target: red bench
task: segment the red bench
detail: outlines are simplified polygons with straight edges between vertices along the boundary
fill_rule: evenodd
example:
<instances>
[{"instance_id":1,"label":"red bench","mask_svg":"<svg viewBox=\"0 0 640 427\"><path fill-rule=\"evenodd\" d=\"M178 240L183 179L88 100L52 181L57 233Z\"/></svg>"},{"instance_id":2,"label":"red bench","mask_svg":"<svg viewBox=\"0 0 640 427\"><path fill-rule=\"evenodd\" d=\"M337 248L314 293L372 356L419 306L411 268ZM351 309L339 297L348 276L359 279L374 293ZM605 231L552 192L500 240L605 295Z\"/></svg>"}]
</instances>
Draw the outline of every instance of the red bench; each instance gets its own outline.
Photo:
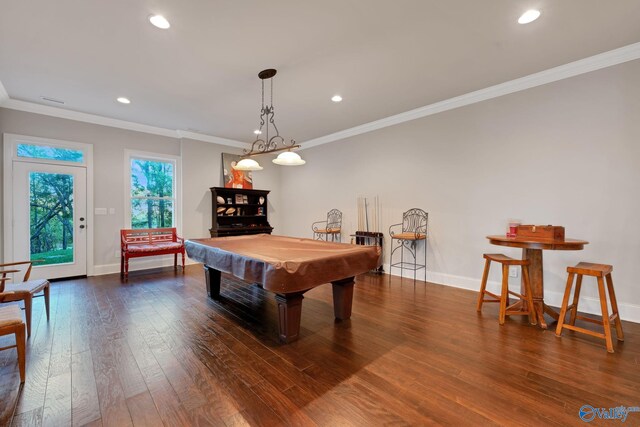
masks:
<instances>
[{"instance_id":1,"label":"red bench","mask_svg":"<svg viewBox=\"0 0 640 427\"><path fill-rule=\"evenodd\" d=\"M176 228L156 228L152 229L121 229L121 277L128 278L129 259L133 258L159 255L174 254L174 268L177 268L177 258L178 254L182 254L182 267L184 272L185 256L185 252L184 239L177 236Z\"/></svg>"}]
</instances>

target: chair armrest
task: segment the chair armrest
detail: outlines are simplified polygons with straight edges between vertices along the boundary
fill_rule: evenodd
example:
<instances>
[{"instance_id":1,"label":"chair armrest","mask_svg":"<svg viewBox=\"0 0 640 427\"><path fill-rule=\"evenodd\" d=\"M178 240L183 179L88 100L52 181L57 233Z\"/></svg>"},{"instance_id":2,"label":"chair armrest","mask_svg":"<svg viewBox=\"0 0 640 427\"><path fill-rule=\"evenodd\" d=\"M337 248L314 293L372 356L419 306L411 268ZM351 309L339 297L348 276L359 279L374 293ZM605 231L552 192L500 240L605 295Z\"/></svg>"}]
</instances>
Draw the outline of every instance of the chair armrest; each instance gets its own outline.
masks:
<instances>
[{"instance_id":1,"label":"chair armrest","mask_svg":"<svg viewBox=\"0 0 640 427\"><path fill-rule=\"evenodd\" d=\"M38 261L42 261L40 260L31 260L27 261L23 261L8 263L0 264L0 268L6 267L19 265L32 264L32 263Z\"/></svg>"},{"instance_id":2,"label":"chair armrest","mask_svg":"<svg viewBox=\"0 0 640 427\"><path fill-rule=\"evenodd\" d=\"M394 224L389 227L389 235L392 236L399 230L392 230L397 227L401 227L402 227L402 223L397 223L399 224ZM400 232L403 230L400 228Z\"/></svg>"},{"instance_id":3,"label":"chair armrest","mask_svg":"<svg viewBox=\"0 0 640 427\"><path fill-rule=\"evenodd\" d=\"M327 224L327 223L326 219L325 221L318 221L313 223L312 225L312 229L313 231L317 231L319 228L318 229L317 224L323 224ZM326 225L325 225L325 229L326 229Z\"/></svg>"},{"instance_id":4,"label":"chair armrest","mask_svg":"<svg viewBox=\"0 0 640 427\"><path fill-rule=\"evenodd\" d=\"M3 278L6 274L19 272L22 270L18 270L14 269L15 270L0 270L0 274L4 275L3 276Z\"/></svg>"},{"instance_id":5,"label":"chair armrest","mask_svg":"<svg viewBox=\"0 0 640 427\"><path fill-rule=\"evenodd\" d=\"M176 236L176 242L183 244L184 244L185 239L180 237Z\"/></svg>"}]
</instances>

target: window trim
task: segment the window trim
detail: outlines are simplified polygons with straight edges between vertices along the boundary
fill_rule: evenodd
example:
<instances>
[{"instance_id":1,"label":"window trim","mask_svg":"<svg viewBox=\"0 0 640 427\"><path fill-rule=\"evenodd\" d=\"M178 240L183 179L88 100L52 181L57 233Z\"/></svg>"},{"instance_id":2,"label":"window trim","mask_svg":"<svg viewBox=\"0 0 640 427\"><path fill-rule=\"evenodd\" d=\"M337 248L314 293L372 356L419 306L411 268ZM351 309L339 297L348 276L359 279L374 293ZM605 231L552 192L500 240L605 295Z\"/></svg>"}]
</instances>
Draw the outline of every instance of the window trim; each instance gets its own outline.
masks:
<instances>
[{"instance_id":1,"label":"window trim","mask_svg":"<svg viewBox=\"0 0 640 427\"><path fill-rule=\"evenodd\" d=\"M172 162L174 166L174 175L173 190L174 196L169 199L175 200L173 218L174 226L181 235L182 227L182 200L181 157L174 155L133 150L124 150L124 223L125 228L131 228L131 211L132 207L131 202L132 198L131 193L131 160L136 159L167 162Z\"/></svg>"}]
</instances>

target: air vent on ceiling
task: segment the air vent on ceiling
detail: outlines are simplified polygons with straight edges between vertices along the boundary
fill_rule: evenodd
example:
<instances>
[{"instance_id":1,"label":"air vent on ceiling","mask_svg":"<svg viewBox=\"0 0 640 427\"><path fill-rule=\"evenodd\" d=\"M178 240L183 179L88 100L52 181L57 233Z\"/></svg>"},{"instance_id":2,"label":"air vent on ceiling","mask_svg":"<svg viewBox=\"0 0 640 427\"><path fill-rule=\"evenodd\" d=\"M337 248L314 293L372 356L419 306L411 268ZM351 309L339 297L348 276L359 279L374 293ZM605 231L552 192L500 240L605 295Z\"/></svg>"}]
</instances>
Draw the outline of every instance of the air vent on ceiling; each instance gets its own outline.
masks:
<instances>
[{"instance_id":1,"label":"air vent on ceiling","mask_svg":"<svg viewBox=\"0 0 640 427\"><path fill-rule=\"evenodd\" d=\"M53 98L43 96L39 97L44 101L59 104L64 105L65 103L65 101Z\"/></svg>"}]
</instances>

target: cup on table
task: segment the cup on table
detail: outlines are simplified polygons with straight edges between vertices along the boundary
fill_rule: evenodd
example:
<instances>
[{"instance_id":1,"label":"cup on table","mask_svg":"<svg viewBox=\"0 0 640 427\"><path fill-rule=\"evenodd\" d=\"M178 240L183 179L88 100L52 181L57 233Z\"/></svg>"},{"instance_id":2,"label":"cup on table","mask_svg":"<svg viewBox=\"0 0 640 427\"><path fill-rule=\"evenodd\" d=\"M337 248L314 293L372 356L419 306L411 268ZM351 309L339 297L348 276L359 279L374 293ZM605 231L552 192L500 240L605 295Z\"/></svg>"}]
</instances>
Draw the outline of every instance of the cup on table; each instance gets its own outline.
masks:
<instances>
[{"instance_id":1,"label":"cup on table","mask_svg":"<svg viewBox=\"0 0 640 427\"><path fill-rule=\"evenodd\" d=\"M517 234L517 230L518 226L522 223L520 222L522 221L512 220L508 222L506 236L511 238L515 238Z\"/></svg>"}]
</instances>

